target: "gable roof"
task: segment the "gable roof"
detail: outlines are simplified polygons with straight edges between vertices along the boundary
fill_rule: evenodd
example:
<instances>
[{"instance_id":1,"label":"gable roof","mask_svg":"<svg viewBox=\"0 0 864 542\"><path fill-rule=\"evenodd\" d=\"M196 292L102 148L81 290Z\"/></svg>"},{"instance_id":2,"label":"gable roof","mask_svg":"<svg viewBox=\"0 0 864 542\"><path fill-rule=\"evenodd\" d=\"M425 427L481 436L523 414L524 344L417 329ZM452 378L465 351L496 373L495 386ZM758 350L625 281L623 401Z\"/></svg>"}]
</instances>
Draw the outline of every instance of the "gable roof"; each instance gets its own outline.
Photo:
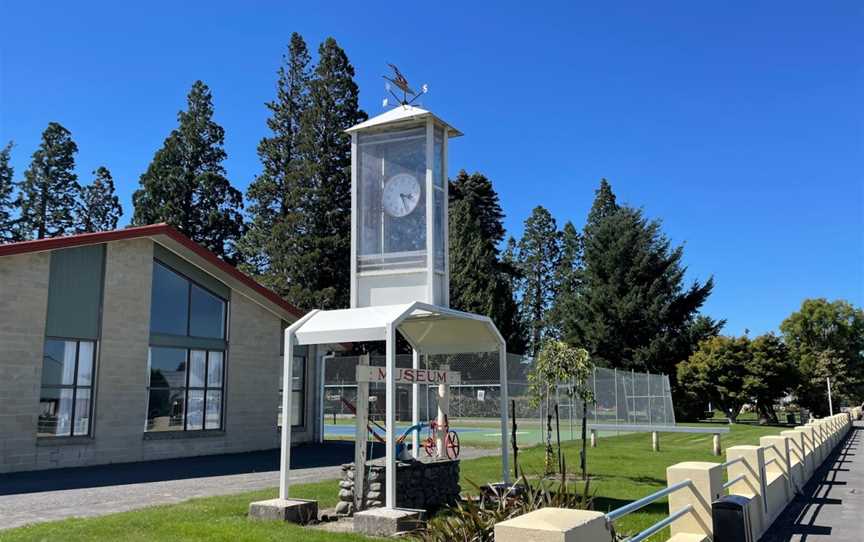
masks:
<instances>
[{"instance_id":1,"label":"gable roof","mask_svg":"<svg viewBox=\"0 0 864 542\"><path fill-rule=\"evenodd\" d=\"M11 255L45 251L140 238L150 238L172 250L187 250L198 260L190 262L199 267L208 265L237 282L248 290L285 311L295 318L303 316L305 312L291 304L276 293L260 284L252 278L226 262L167 223L156 224L115 230L105 232L87 233L5 244L0 244L0 257Z\"/></svg>"}]
</instances>

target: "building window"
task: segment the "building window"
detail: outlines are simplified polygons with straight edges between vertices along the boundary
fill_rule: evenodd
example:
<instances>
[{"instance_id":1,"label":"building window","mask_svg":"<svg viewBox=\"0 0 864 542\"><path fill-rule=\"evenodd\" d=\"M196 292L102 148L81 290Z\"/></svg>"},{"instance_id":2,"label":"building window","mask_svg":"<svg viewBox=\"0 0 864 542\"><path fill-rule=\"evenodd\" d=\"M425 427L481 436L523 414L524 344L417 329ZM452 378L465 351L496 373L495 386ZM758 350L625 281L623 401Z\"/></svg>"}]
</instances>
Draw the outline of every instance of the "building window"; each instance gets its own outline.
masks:
<instances>
[{"instance_id":1,"label":"building window","mask_svg":"<svg viewBox=\"0 0 864 542\"><path fill-rule=\"evenodd\" d=\"M202 287L158 262L154 262L151 302L151 334L159 334L224 340L226 324L226 301Z\"/></svg>"},{"instance_id":2,"label":"building window","mask_svg":"<svg viewBox=\"0 0 864 542\"><path fill-rule=\"evenodd\" d=\"M295 355L293 358L292 381L292 427L303 427L305 424L305 394L306 372L306 356ZM280 386L277 422L278 427L282 427L282 402L284 389Z\"/></svg>"},{"instance_id":3,"label":"building window","mask_svg":"<svg viewBox=\"0 0 864 542\"><path fill-rule=\"evenodd\" d=\"M224 351L192 349L155 346L150 348L148 359L149 378L148 387L148 406L146 428L147 432L210 430L222 430L222 412L224 381Z\"/></svg>"},{"instance_id":4,"label":"building window","mask_svg":"<svg viewBox=\"0 0 864 542\"><path fill-rule=\"evenodd\" d=\"M47 338L45 342L42 373L39 415L37 433L38 437L89 436L90 426L92 407L94 372L95 342L64 339Z\"/></svg>"}]
</instances>

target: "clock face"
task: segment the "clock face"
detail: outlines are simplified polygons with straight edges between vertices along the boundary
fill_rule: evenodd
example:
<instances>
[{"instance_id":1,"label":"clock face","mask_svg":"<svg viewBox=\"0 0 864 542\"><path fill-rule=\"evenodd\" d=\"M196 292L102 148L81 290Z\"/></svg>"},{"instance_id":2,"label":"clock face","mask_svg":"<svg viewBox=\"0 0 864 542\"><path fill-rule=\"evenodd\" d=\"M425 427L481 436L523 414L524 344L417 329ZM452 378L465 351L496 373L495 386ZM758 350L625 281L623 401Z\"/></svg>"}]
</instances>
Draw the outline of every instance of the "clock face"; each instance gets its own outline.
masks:
<instances>
[{"instance_id":1,"label":"clock face","mask_svg":"<svg viewBox=\"0 0 864 542\"><path fill-rule=\"evenodd\" d=\"M397 218L406 216L412 212L417 206L419 202L421 193L421 188L419 183L415 177L407 173L400 173L390 178L385 184L383 194L383 205L385 210L389 215Z\"/></svg>"}]
</instances>

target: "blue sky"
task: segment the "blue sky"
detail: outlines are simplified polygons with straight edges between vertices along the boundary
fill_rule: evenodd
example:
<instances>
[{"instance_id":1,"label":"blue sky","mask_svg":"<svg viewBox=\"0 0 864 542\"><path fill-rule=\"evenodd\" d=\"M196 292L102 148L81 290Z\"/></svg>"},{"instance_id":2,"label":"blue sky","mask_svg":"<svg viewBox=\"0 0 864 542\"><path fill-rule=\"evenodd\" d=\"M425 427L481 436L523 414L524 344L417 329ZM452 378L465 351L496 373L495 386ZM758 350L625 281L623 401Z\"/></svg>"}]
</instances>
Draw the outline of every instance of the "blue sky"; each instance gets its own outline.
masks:
<instances>
[{"instance_id":1,"label":"blue sky","mask_svg":"<svg viewBox=\"0 0 864 542\"><path fill-rule=\"evenodd\" d=\"M713 275L717 286L703 312L728 321L727 333L771 331L807 297L843 298L864 306L864 37L864 4L858 1L692 2L440 3L400 4L356 2L0 2L0 142L14 140L13 162L19 179L49 120L65 124L78 144L77 168L81 181L89 183L91 170L105 164L113 173L129 220L137 179L172 128L192 81L201 78L213 89L217 121L226 128L227 171L232 182L243 191L260 168L255 147L265 132L265 102L274 96L275 73L292 31L299 31L314 50L326 36L334 36L355 64L363 108L372 115L380 112L386 61L398 64L412 81L431 85L424 104L467 134L451 144L450 172L480 170L492 179L502 199L508 230L517 236L533 205L545 205L557 219L582 225L600 177L609 178L620 200L663 220L665 231L675 243L684 243L689 277L703 280Z\"/></svg>"}]
</instances>

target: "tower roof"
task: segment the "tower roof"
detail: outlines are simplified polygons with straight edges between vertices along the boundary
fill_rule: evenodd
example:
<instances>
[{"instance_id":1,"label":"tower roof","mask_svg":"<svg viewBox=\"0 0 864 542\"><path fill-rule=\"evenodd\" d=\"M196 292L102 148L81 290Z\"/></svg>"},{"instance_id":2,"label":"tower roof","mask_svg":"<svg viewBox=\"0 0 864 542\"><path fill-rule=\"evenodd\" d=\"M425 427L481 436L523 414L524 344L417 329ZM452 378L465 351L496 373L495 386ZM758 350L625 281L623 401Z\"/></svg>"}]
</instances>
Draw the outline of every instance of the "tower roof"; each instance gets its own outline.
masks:
<instances>
[{"instance_id":1,"label":"tower roof","mask_svg":"<svg viewBox=\"0 0 864 542\"><path fill-rule=\"evenodd\" d=\"M351 133L362 130L392 124L424 120L429 117L445 127L449 137L457 137L463 135L460 131L438 117L429 111L414 106L406 105L400 105L390 110L385 112L345 130L346 133Z\"/></svg>"}]
</instances>

